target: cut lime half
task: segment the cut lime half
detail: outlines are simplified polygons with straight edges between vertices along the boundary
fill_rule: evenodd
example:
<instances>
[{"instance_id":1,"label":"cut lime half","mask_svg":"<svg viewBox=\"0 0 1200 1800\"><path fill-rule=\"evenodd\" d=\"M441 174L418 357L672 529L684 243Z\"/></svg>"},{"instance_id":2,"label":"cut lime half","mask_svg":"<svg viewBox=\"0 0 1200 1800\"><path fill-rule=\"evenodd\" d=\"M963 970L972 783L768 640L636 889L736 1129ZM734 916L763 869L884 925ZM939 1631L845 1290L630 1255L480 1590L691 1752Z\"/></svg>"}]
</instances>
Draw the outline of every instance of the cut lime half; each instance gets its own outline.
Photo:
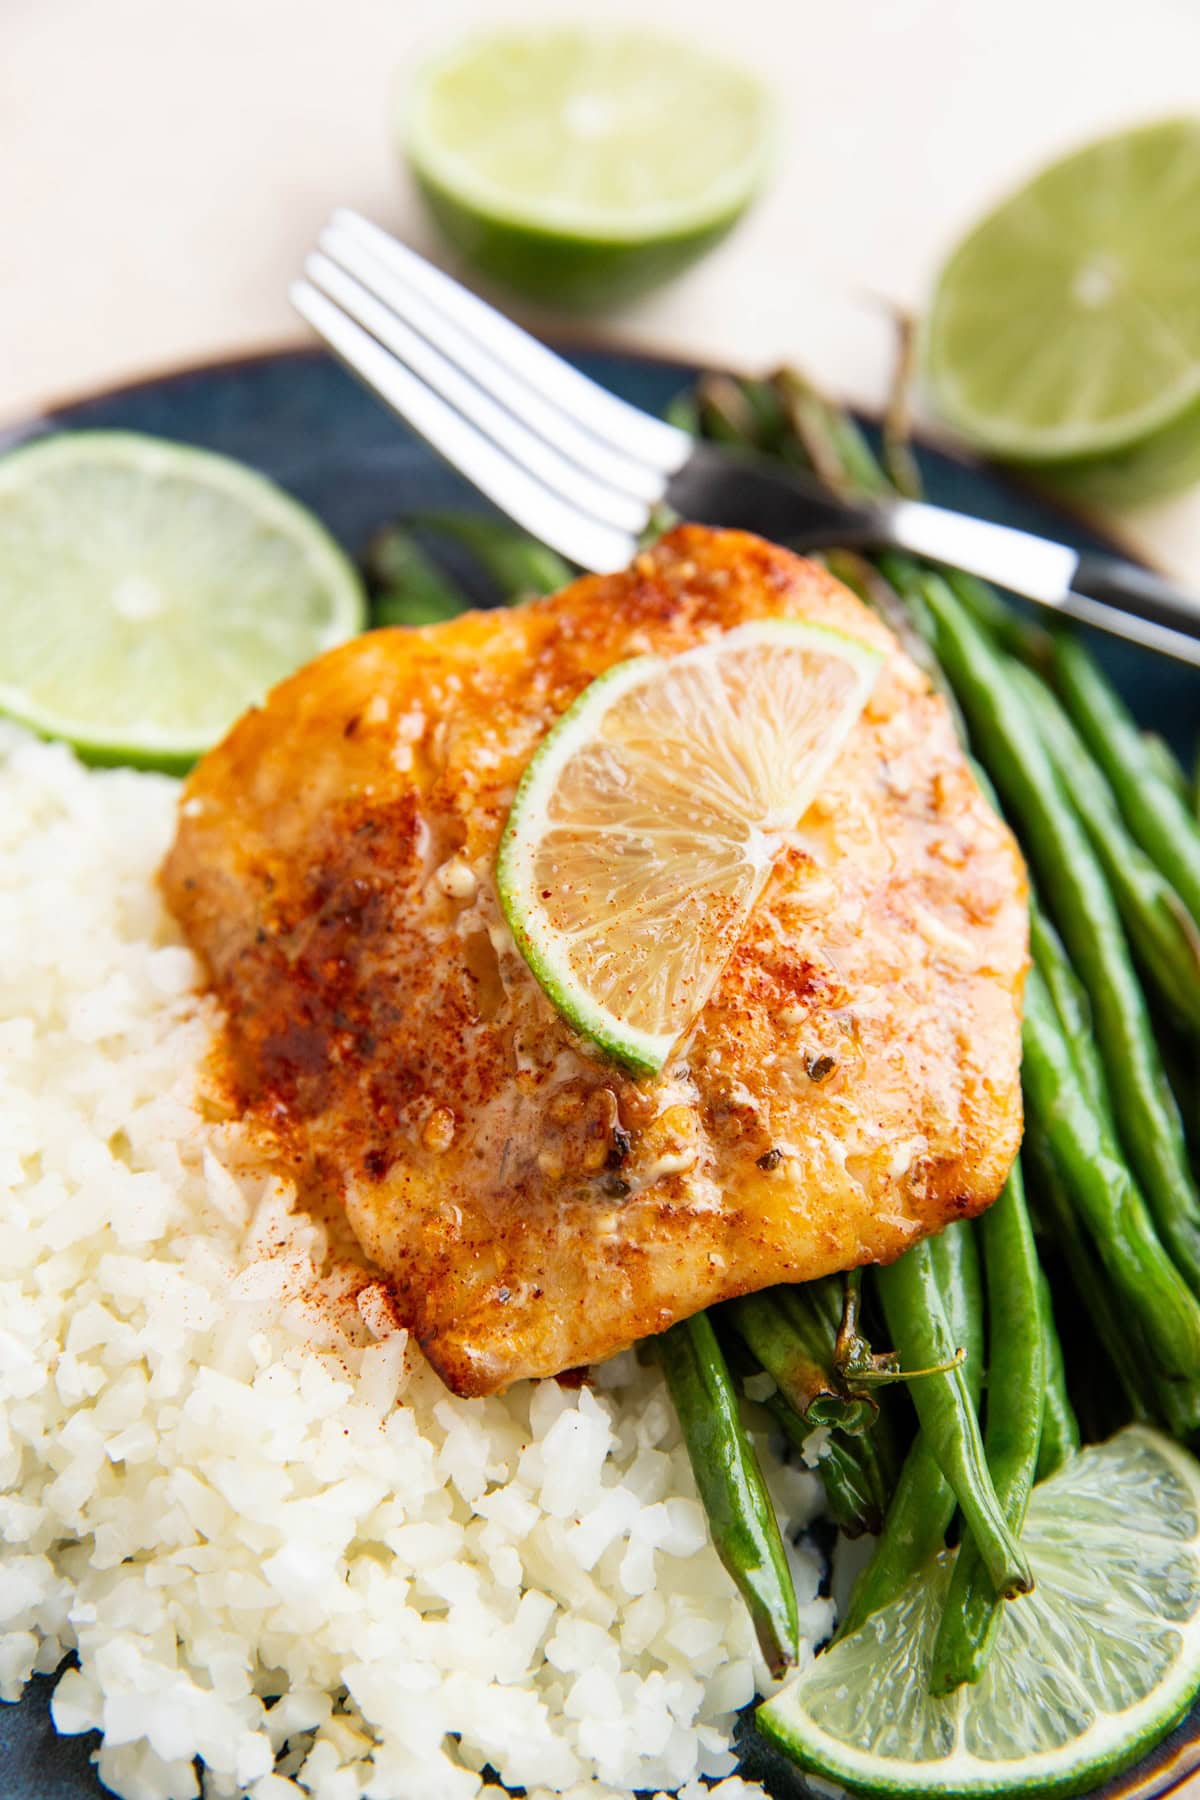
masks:
<instances>
[{"instance_id":1,"label":"cut lime half","mask_svg":"<svg viewBox=\"0 0 1200 1800\"><path fill-rule=\"evenodd\" d=\"M47 437L0 458L0 710L45 735L65 738L93 759L170 767L184 766L219 739L243 710L299 665L363 627L365 598L354 569L318 521L274 484L239 464L208 452L136 434L93 432Z\"/></svg>"},{"instance_id":2,"label":"cut lime half","mask_svg":"<svg viewBox=\"0 0 1200 1800\"><path fill-rule=\"evenodd\" d=\"M1107 137L1053 164L982 220L954 250L938 279L925 334L924 363L933 399L945 419L982 448L1008 459L1032 464L1093 457L1127 449L1182 418L1200 399L1200 308L1196 301L1200 246L1200 121L1199 117L1170 120Z\"/></svg>"},{"instance_id":3,"label":"cut lime half","mask_svg":"<svg viewBox=\"0 0 1200 1800\"><path fill-rule=\"evenodd\" d=\"M485 272L550 302L595 305L618 299L676 271L725 233L748 204L763 177L769 154L770 108L761 85L746 72L679 42L630 26L550 26L496 31L468 38L420 71L406 98L402 141L415 176L435 215L455 245Z\"/></svg>"},{"instance_id":4,"label":"cut lime half","mask_svg":"<svg viewBox=\"0 0 1200 1800\"><path fill-rule=\"evenodd\" d=\"M882 659L879 651L833 630L790 619L749 623L676 656L644 656L619 664L589 685L547 736L524 773L500 845L497 874L500 899L515 940L549 997L577 1030L638 1073L655 1073L701 1009L742 932L783 845L802 818L868 698Z\"/></svg>"},{"instance_id":5,"label":"cut lime half","mask_svg":"<svg viewBox=\"0 0 1200 1800\"><path fill-rule=\"evenodd\" d=\"M953 1557L948 1553L856 1632L832 1645L757 1712L760 1728L800 1765L858 1790L887 1795L1065 1795L1082 1792L1129 1765L1183 1715L1200 1686L1200 1465L1180 1447L1148 1428L1130 1427L1102 1445L1085 1450L1033 1492L1023 1536L1038 1583L1033 1593L1007 1604L995 1650L980 1681L939 1700L928 1695L930 1662Z\"/></svg>"}]
</instances>

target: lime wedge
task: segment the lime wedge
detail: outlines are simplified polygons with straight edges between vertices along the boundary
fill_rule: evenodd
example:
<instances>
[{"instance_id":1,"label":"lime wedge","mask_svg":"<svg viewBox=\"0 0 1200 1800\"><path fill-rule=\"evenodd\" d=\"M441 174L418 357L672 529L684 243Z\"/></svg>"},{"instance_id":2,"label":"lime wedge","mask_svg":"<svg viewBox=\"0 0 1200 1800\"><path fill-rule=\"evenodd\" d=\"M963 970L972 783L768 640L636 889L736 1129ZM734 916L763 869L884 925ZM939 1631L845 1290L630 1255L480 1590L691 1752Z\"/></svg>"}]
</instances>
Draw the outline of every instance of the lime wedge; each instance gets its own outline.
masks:
<instances>
[{"instance_id":1,"label":"lime wedge","mask_svg":"<svg viewBox=\"0 0 1200 1800\"><path fill-rule=\"evenodd\" d=\"M1177 119L1125 132L1091 144L1051 166L981 221L953 252L938 279L925 336L924 363L934 401L947 421L991 453L1022 462L1058 461L1124 450L1178 420L1200 399L1200 308L1196 304L1196 270L1200 263L1200 119Z\"/></svg>"},{"instance_id":2,"label":"lime wedge","mask_svg":"<svg viewBox=\"0 0 1200 1800\"><path fill-rule=\"evenodd\" d=\"M303 662L362 628L365 598L352 565L314 517L265 478L224 457L137 434L95 432L49 436L0 459L0 709L44 735L66 738L92 759L179 768L218 740L242 711Z\"/></svg>"},{"instance_id":3,"label":"lime wedge","mask_svg":"<svg viewBox=\"0 0 1200 1800\"><path fill-rule=\"evenodd\" d=\"M953 1556L948 1553L856 1632L834 1644L757 1711L759 1727L801 1766L860 1790L879 1794L1047 1796L1082 1792L1127 1766L1185 1712L1200 1686L1200 1466L1189 1454L1156 1432L1137 1425L1078 1455L1033 1492L1023 1536L1038 1582L1033 1593L1006 1606L996 1648L980 1681L940 1700L927 1693L930 1661Z\"/></svg>"},{"instance_id":4,"label":"lime wedge","mask_svg":"<svg viewBox=\"0 0 1200 1800\"><path fill-rule=\"evenodd\" d=\"M522 778L500 845L497 874L500 900L515 940L549 997L578 1032L639 1073L655 1073L703 1006L768 879L776 855L800 821L870 695L882 658L875 649L827 628L788 619L750 623L674 657L644 656L619 664L589 685L544 740Z\"/></svg>"},{"instance_id":5,"label":"lime wedge","mask_svg":"<svg viewBox=\"0 0 1200 1800\"><path fill-rule=\"evenodd\" d=\"M503 30L472 37L421 71L409 96L402 139L410 164L432 211L456 246L486 273L555 303L597 305L637 292L686 265L730 228L760 185L768 159L770 108L761 86L745 72L680 43L631 27L553 27Z\"/></svg>"}]
</instances>

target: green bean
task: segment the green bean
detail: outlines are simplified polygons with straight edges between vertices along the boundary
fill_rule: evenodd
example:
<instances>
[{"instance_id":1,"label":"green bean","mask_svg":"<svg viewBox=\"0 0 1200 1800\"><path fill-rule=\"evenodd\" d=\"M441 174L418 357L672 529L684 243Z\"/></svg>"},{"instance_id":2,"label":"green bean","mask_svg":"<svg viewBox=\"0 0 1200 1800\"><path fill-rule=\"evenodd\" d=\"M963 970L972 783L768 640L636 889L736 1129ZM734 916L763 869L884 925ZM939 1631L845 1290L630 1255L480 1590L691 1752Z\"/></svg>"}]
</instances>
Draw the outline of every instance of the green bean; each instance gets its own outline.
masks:
<instances>
[{"instance_id":1,"label":"green bean","mask_svg":"<svg viewBox=\"0 0 1200 1800\"><path fill-rule=\"evenodd\" d=\"M1043 1423L1046 1375L1045 1341L1038 1284L1040 1272L1019 1160L1014 1165L1002 1194L983 1216L977 1228L981 1241L987 1293L989 1351L984 1446L989 1473L1007 1525L1020 1536L1037 1466ZM964 1683L980 1679L1002 1618L1003 1600L998 1600L973 1533L966 1531L958 1551L934 1645L930 1674L930 1692L936 1696L947 1695Z\"/></svg>"},{"instance_id":2,"label":"green bean","mask_svg":"<svg viewBox=\"0 0 1200 1800\"><path fill-rule=\"evenodd\" d=\"M881 496L890 493L890 485L859 427L844 409L832 406L800 371L784 367L772 378L774 387L803 461L833 492L849 495Z\"/></svg>"},{"instance_id":3,"label":"green bean","mask_svg":"<svg viewBox=\"0 0 1200 1800\"><path fill-rule=\"evenodd\" d=\"M1171 783L1162 780L1155 758L1128 712L1082 643L1064 636L1056 641L1053 674L1055 683L1083 737L1108 778L1130 830L1179 895L1196 923L1200 927L1200 826Z\"/></svg>"},{"instance_id":4,"label":"green bean","mask_svg":"<svg viewBox=\"0 0 1200 1800\"><path fill-rule=\"evenodd\" d=\"M872 1559L857 1578L838 1629L838 1636L849 1634L894 1597L941 1549L957 1505L954 1492L945 1478L923 1432L918 1432L900 1473ZM963 1376L973 1405L978 1405L983 1373L983 1311L979 1260L973 1228L966 1221L952 1224L928 1243L955 1346L964 1348Z\"/></svg>"},{"instance_id":5,"label":"green bean","mask_svg":"<svg viewBox=\"0 0 1200 1800\"><path fill-rule=\"evenodd\" d=\"M377 589L371 604L371 623L376 626L419 626L443 622L469 609L470 601L407 532L393 526L379 533L368 548L366 563Z\"/></svg>"},{"instance_id":6,"label":"green bean","mask_svg":"<svg viewBox=\"0 0 1200 1800\"><path fill-rule=\"evenodd\" d=\"M1050 1285L1043 1269L1038 1267L1039 1312L1042 1332L1045 1382L1045 1399L1042 1428L1035 1479L1040 1482L1054 1473L1074 1455L1080 1444L1079 1426L1069 1395L1062 1347L1055 1320Z\"/></svg>"},{"instance_id":7,"label":"green bean","mask_svg":"<svg viewBox=\"0 0 1200 1800\"><path fill-rule=\"evenodd\" d=\"M885 1477L876 1451L874 1431L854 1438L830 1428L812 1466L824 1485L828 1515L839 1531L851 1538L880 1532L889 1497ZM812 1455L814 1428L806 1424L778 1391L762 1403L790 1445L807 1458Z\"/></svg>"},{"instance_id":8,"label":"green bean","mask_svg":"<svg viewBox=\"0 0 1200 1800\"><path fill-rule=\"evenodd\" d=\"M752 1378L764 1375L760 1365L735 1333L719 1336L730 1368L744 1393L765 1409L788 1443L802 1455L822 1481L825 1491L827 1513L839 1530L849 1537L878 1533L891 1490L892 1474L880 1452L879 1434L875 1431L852 1438L835 1430L825 1431L819 1453L814 1460L814 1429L799 1416L776 1387L767 1397L754 1398L748 1389Z\"/></svg>"},{"instance_id":9,"label":"green bean","mask_svg":"<svg viewBox=\"0 0 1200 1800\"><path fill-rule=\"evenodd\" d=\"M1060 937L1034 895L1030 898L1030 950L1048 990L1060 1027L1068 1042L1077 1072L1091 1106L1110 1121L1112 1112L1104 1069L1097 1051L1090 1004L1087 993L1070 963Z\"/></svg>"},{"instance_id":10,"label":"green bean","mask_svg":"<svg viewBox=\"0 0 1200 1800\"><path fill-rule=\"evenodd\" d=\"M698 402L694 389L684 389L671 398L665 409L664 415L668 422L692 436L699 436L701 423Z\"/></svg>"},{"instance_id":11,"label":"green bean","mask_svg":"<svg viewBox=\"0 0 1200 1800\"><path fill-rule=\"evenodd\" d=\"M960 570L943 570L944 578L956 597L999 648L1020 659L1034 670L1043 671L1049 666L1053 653L1053 640L1049 632L1003 599L993 586Z\"/></svg>"},{"instance_id":12,"label":"green bean","mask_svg":"<svg viewBox=\"0 0 1200 1800\"><path fill-rule=\"evenodd\" d=\"M779 1288L739 1298L727 1304L727 1317L763 1369L771 1375L790 1406L811 1427L821 1425L836 1426L850 1433L862 1433L875 1422L879 1405L871 1396L853 1394L834 1368L836 1324L822 1314L823 1297L809 1291L821 1285L811 1282L795 1289Z\"/></svg>"},{"instance_id":13,"label":"green bean","mask_svg":"<svg viewBox=\"0 0 1200 1800\"><path fill-rule=\"evenodd\" d=\"M736 1391L710 1319L703 1312L670 1328L656 1341L699 1491L710 1525L715 1550L745 1598L767 1666L777 1675L797 1659L799 1643L798 1611L794 1587L777 1521L756 1454L742 1424Z\"/></svg>"},{"instance_id":14,"label":"green bean","mask_svg":"<svg viewBox=\"0 0 1200 1800\"><path fill-rule=\"evenodd\" d=\"M954 1492L996 1594L1006 1597L1031 1590L1033 1580L1029 1564L1004 1515L989 1474L979 1426L961 1366L914 1383L910 1388L923 1434ZM945 1362L954 1352L949 1321L940 1289L936 1262L925 1239L879 1273L877 1280L891 1334L904 1365L926 1367Z\"/></svg>"},{"instance_id":15,"label":"green bean","mask_svg":"<svg viewBox=\"0 0 1200 1800\"><path fill-rule=\"evenodd\" d=\"M1138 1420L1162 1422L1178 1438L1187 1439L1200 1428L1200 1383L1173 1380L1156 1367L1139 1324L1114 1289L1096 1252L1095 1241L1071 1204L1065 1180L1035 1119L1028 1122L1023 1152L1054 1236L1064 1256L1070 1278L1082 1301L1102 1349L1122 1389L1130 1413Z\"/></svg>"},{"instance_id":16,"label":"green bean","mask_svg":"<svg viewBox=\"0 0 1200 1800\"><path fill-rule=\"evenodd\" d=\"M1144 751L1157 776L1172 790L1186 807L1191 804L1191 792L1186 772L1168 743L1157 732L1144 730L1141 734Z\"/></svg>"},{"instance_id":17,"label":"green bean","mask_svg":"<svg viewBox=\"0 0 1200 1800\"><path fill-rule=\"evenodd\" d=\"M431 512L414 515L411 524L459 544L478 560L508 603L555 592L574 579L571 567L554 551L503 519L479 514Z\"/></svg>"},{"instance_id":18,"label":"green bean","mask_svg":"<svg viewBox=\"0 0 1200 1800\"><path fill-rule=\"evenodd\" d=\"M709 440L733 449L749 450L755 447L753 437L754 421L737 382L731 377L721 374L710 374L703 377L696 390L697 412L701 434Z\"/></svg>"},{"instance_id":19,"label":"green bean","mask_svg":"<svg viewBox=\"0 0 1200 1800\"><path fill-rule=\"evenodd\" d=\"M1012 663L1007 672L1023 698L1060 781L1073 802L1107 878L1131 942L1172 1014L1192 1031L1200 1035L1200 933L1174 889L1128 831L1107 782L1054 693L1022 664Z\"/></svg>"},{"instance_id":20,"label":"green bean","mask_svg":"<svg viewBox=\"0 0 1200 1800\"><path fill-rule=\"evenodd\" d=\"M1022 696L1007 678L1008 666L939 577L929 577L921 585L936 622L938 652L966 713L976 745L992 773L1041 880L1043 894L1053 894L1056 916L1073 962L1088 991L1112 1101L1123 1142L1169 1250L1195 1291L1200 1291L1200 1196L1191 1175L1179 1115L1164 1076L1144 996L1132 964L1116 907L1088 839L1042 747Z\"/></svg>"},{"instance_id":21,"label":"green bean","mask_svg":"<svg viewBox=\"0 0 1200 1800\"><path fill-rule=\"evenodd\" d=\"M1028 1113L1043 1132L1069 1194L1124 1305L1138 1321L1162 1370L1185 1377L1200 1374L1200 1307L1166 1254L1138 1189L1105 1120L1090 1103L1039 967L1029 972L1025 993L1022 1073Z\"/></svg>"}]
</instances>

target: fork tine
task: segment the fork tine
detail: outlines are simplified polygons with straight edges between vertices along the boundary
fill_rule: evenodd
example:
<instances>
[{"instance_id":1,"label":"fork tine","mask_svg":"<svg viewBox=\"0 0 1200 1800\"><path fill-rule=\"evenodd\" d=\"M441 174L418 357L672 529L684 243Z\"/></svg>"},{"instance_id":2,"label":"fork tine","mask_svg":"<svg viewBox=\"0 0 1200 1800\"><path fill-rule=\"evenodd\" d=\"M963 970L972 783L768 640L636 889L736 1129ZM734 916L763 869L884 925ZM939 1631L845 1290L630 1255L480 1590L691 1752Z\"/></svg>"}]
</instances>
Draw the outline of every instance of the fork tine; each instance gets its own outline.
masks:
<instances>
[{"instance_id":1,"label":"fork tine","mask_svg":"<svg viewBox=\"0 0 1200 1800\"><path fill-rule=\"evenodd\" d=\"M394 356L380 342L307 281L297 281L290 289L291 302L335 354L435 449L514 521L570 560L601 573L625 567L637 546L632 535L602 524L553 493L516 464Z\"/></svg>"},{"instance_id":2,"label":"fork tine","mask_svg":"<svg viewBox=\"0 0 1200 1800\"><path fill-rule=\"evenodd\" d=\"M649 517L649 505L598 482L493 400L369 288L319 251L306 259L305 271L310 281L367 330L445 400L544 485L599 521L635 534L644 529ZM659 495L665 484L659 477Z\"/></svg>"},{"instance_id":3,"label":"fork tine","mask_svg":"<svg viewBox=\"0 0 1200 1800\"><path fill-rule=\"evenodd\" d=\"M670 475L684 464L693 446L687 433L628 404L565 362L511 320L350 208L335 210L332 222L375 253L396 275L474 339L500 367L511 372L546 404L621 455L635 458L661 474Z\"/></svg>"},{"instance_id":4,"label":"fork tine","mask_svg":"<svg viewBox=\"0 0 1200 1800\"><path fill-rule=\"evenodd\" d=\"M521 423L594 478L651 506L661 497L666 479L664 472L596 438L559 407L552 405L440 306L417 289L381 256L375 244L340 222L327 226L318 238L321 251L376 296Z\"/></svg>"}]
</instances>

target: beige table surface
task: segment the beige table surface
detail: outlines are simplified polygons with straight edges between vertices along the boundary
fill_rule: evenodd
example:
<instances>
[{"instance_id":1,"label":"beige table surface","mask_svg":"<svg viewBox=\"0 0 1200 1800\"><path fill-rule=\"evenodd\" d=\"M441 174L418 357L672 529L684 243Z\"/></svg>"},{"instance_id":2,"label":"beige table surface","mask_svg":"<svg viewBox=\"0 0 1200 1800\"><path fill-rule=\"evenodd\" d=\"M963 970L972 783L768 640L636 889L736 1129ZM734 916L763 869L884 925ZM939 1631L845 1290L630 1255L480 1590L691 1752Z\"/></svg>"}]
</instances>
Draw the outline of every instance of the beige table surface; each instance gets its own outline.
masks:
<instances>
[{"instance_id":1,"label":"beige table surface","mask_svg":"<svg viewBox=\"0 0 1200 1800\"><path fill-rule=\"evenodd\" d=\"M286 302L286 284L331 206L349 202L425 249L435 249L393 150L390 122L398 72L448 35L476 23L536 16L652 18L756 66L778 92L782 124L779 166L769 193L732 239L699 268L643 304L591 324L593 334L752 367L787 355L851 398L877 404L887 385L892 339L880 301L918 306L943 248L982 205L1047 155L1104 128L1200 104L1200 0L655 0L654 6L587 0L172 0L0 0L0 422L15 419L49 401L173 366L304 337ZM1161 562L1200 584L1200 493L1124 521L1124 530Z\"/></svg>"}]
</instances>

